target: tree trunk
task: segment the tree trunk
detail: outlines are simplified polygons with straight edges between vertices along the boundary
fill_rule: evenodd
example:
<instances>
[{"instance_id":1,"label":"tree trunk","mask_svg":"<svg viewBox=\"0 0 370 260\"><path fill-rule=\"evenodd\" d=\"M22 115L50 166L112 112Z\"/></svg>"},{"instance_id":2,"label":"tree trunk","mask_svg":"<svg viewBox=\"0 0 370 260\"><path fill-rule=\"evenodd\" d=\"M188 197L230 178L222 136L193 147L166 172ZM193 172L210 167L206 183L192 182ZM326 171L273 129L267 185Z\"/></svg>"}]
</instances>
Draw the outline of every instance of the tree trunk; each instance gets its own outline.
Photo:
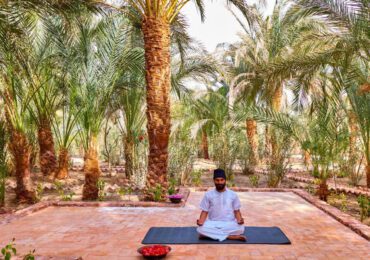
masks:
<instances>
[{"instance_id":1,"label":"tree trunk","mask_svg":"<svg viewBox=\"0 0 370 260\"><path fill-rule=\"evenodd\" d=\"M18 202L23 202L32 203L36 201L36 194L34 190L31 178L30 165L30 159L31 149L25 134L22 133L14 129L10 129L10 146L9 144L10 151L14 159L15 168L15 173L17 185L16 190L16 198Z\"/></svg>"},{"instance_id":2,"label":"tree trunk","mask_svg":"<svg viewBox=\"0 0 370 260\"><path fill-rule=\"evenodd\" d=\"M280 112L282 96L283 92L283 87L281 86L279 86L275 91L272 98L272 109L276 112ZM272 160L276 160L278 148L278 143L276 133L272 128L271 135L271 152Z\"/></svg>"},{"instance_id":3,"label":"tree trunk","mask_svg":"<svg viewBox=\"0 0 370 260\"><path fill-rule=\"evenodd\" d=\"M258 165L259 162L258 157L258 142L257 127L257 123L255 120L247 119L246 122L246 130L248 142L251 150L250 154L249 159L251 166L255 166Z\"/></svg>"},{"instance_id":4,"label":"tree trunk","mask_svg":"<svg viewBox=\"0 0 370 260\"><path fill-rule=\"evenodd\" d=\"M358 128L356 121L356 116L354 112L350 110L348 120L350 133L349 142L349 159L355 158L356 156L355 151L356 153L356 142L357 138Z\"/></svg>"},{"instance_id":5,"label":"tree trunk","mask_svg":"<svg viewBox=\"0 0 370 260\"><path fill-rule=\"evenodd\" d=\"M363 94L370 93L370 83L366 83L368 82L365 83L359 87L359 91L358 89L359 94Z\"/></svg>"},{"instance_id":6,"label":"tree trunk","mask_svg":"<svg viewBox=\"0 0 370 260\"><path fill-rule=\"evenodd\" d=\"M203 158L208 160L209 158L208 143L208 139L207 134L205 130L202 130L202 144Z\"/></svg>"},{"instance_id":7,"label":"tree trunk","mask_svg":"<svg viewBox=\"0 0 370 260\"><path fill-rule=\"evenodd\" d=\"M369 161L366 167L366 174L367 188L370 188L370 163Z\"/></svg>"},{"instance_id":8,"label":"tree trunk","mask_svg":"<svg viewBox=\"0 0 370 260\"><path fill-rule=\"evenodd\" d=\"M265 142L264 157L265 163L267 162L269 157L271 153L271 146L270 133L269 126L267 123L265 126Z\"/></svg>"},{"instance_id":9,"label":"tree trunk","mask_svg":"<svg viewBox=\"0 0 370 260\"><path fill-rule=\"evenodd\" d=\"M280 86L279 87L278 86L273 94L272 101L272 108L275 112L279 112L281 108L281 103L283 92L283 88L284 87Z\"/></svg>"},{"instance_id":10,"label":"tree trunk","mask_svg":"<svg viewBox=\"0 0 370 260\"><path fill-rule=\"evenodd\" d=\"M57 162L55 153L53 137L51 129L50 121L48 120L46 116L41 116L38 128L38 139L40 150L39 158L40 162L41 171L44 176L50 177L54 177L56 173L57 167Z\"/></svg>"},{"instance_id":11,"label":"tree trunk","mask_svg":"<svg viewBox=\"0 0 370 260\"><path fill-rule=\"evenodd\" d=\"M142 29L144 37L145 57L146 64L147 102L147 126L149 138L149 147L148 166L147 181L146 185L148 190L159 184L165 189L168 187L167 180L168 148L170 129L170 101L169 97L170 87L170 25L161 18L151 17L145 17L142 24Z\"/></svg>"},{"instance_id":12,"label":"tree trunk","mask_svg":"<svg viewBox=\"0 0 370 260\"><path fill-rule=\"evenodd\" d=\"M63 148L61 148L59 152L59 164L56 177L58 179L66 179L68 176L69 156L69 153L67 149Z\"/></svg>"},{"instance_id":13,"label":"tree trunk","mask_svg":"<svg viewBox=\"0 0 370 260\"><path fill-rule=\"evenodd\" d=\"M318 187L317 194L321 200L326 201L327 201L327 196L328 198L329 192L328 186L326 180L327 179L322 179Z\"/></svg>"},{"instance_id":14,"label":"tree trunk","mask_svg":"<svg viewBox=\"0 0 370 260\"><path fill-rule=\"evenodd\" d=\"M99 191L97 185L100 175L100 171L98 157L98 150L97 139L96 137L92 137L90 143L88 150L87 150L84 159L85 157L84 168L85 178L85 182L83 188L83 194L82 199L85 200L94 200L98 199L98 195Z\"/></svg>"},{"instance_id":15,"label":"tree trunk","mask_svg":"<svg viewBox=\"0 0 370 260\"><path fill-rule=\"evenodd\" d=\"M125 174L127 179L131 180L132 177L134 173L134 144L132 138L133 137L126 137L124 141L124 147L125 165Z\"/></svg>"},{"instance_id":16,"label":"tree trunk","mask_svg":"<svg viewBox=\"0 0 370 260\"><path fill-rule=\"evenodd\" d=\"M304 153L304 165L306 165L308 167L310 165L311 161L311 157L308 151L303 151Z\"/></svg>"}]
</instances>

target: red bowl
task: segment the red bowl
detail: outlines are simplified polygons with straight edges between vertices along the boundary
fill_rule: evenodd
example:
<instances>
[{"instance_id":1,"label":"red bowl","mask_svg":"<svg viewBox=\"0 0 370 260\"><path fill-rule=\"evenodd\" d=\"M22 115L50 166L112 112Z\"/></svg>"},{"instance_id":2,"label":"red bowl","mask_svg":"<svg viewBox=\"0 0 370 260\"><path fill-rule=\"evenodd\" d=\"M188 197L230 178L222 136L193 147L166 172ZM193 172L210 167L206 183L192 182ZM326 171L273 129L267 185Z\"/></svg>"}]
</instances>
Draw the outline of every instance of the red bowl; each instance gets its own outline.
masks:
<instances>
[{"instance_id":1,"label":"red bowl","mask_svg":"<svg viewBox=\"0 0 370 260\"><path fill-rule=\"evenodd\" d=\"M143 246L141 247L137 250L144 258L149 259L158 259L163 258L171 251L171 247L170 247L166 245L149 245L147 246ZM150 254L145 254L145 249L154 249L157 248L163 248L164 252L161 254L155 254L155 252L154 251L151 255L149 251L148 253Z\"/></svg>"}]
</instances>

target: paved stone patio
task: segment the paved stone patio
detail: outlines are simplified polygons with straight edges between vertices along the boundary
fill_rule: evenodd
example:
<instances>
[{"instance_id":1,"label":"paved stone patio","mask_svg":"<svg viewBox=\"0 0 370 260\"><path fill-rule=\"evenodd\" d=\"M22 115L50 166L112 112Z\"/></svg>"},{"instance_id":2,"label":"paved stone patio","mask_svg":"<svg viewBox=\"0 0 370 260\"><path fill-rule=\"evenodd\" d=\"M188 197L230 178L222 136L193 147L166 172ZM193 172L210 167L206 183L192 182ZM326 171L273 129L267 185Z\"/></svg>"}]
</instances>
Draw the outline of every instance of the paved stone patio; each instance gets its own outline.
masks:
<instances>
[{"instance_id":1,"label":"paved stone patio","mask_svg":"<svg viewBox=\"0 0 370 260\"><path fill-rule=\"evenodd\" d=\"M204 192L192 192L184 208L128 208L106 207L50 207L13 221L5 225L0 225L0 245L3 246L15 237L17 250L23 255L35 247L37 255L50 256L80 256L84 259L141 259L136 249L141 246L141 241L151 226L194 226L199 214L198 206ZM291 241L292 245L171 245L172 250L167 259L341 259L370 259L370 242L355 233L297 195L290 192L238 192L242 205L242 212L248 226L277 226L281 228Z\"/></svg>"}]
</instances>

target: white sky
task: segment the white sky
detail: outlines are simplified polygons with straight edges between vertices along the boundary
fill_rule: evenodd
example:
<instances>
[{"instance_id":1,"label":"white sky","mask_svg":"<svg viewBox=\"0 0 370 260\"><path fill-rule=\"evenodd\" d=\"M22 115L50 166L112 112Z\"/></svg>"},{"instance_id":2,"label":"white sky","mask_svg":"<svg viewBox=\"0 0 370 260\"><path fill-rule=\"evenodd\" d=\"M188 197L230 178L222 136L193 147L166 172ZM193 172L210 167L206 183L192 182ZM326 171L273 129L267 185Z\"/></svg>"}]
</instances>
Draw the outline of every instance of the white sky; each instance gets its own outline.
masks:
<instances>
[{"instance_id":1,"label":"white sky","mask_svg":"<svg viewBox=\"0 0 370 260\"><path fill-rule=\"evenodd\" d=\"M206 4L205 3L206 18L204 23L201 22L200 16L193 2L189 2L184 8L182 12L187 18L189 26L189 34L197 40L201 42L209 52L213 52L218 43L226 42L231 43L237 41L238 39L237 33L242 31L241 27L233 16L231 12L226 9L226 0L204 0ZM267 4L267 12L271 11L276 0L266 0ZM256 0L247 0L247 4L252 4L258 1Z\"/></svg>"}]
</instances>

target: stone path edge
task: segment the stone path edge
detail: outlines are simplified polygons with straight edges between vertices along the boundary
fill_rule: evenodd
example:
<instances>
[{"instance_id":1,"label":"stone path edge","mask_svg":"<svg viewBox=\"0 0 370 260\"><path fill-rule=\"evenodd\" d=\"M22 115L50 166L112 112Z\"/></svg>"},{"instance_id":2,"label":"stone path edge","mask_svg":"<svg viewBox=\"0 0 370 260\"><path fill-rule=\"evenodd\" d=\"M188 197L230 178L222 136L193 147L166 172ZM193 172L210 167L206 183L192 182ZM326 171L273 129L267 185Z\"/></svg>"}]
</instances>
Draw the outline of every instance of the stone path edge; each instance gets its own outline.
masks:
<instances>
[{"instance_id":1,"label":"stone path edge","mask_svg":"<svg viewBox=\"0 0 370 260\"><path fill-rule=\"evenodd\" d=\"M163 202L141 201L78 201L47 201L39 202L26 208L17 211L10 214L5 214L5 216L0 216L0 225L7 224L16 219L18 219L36 212L52 206L57 207L158 207L167 208L165 207L173 208L177 208L184 207L190 194L190 189L181 187L178 193L183 195L183 200L179 203Z\"/></svg>"}]
</instances>

